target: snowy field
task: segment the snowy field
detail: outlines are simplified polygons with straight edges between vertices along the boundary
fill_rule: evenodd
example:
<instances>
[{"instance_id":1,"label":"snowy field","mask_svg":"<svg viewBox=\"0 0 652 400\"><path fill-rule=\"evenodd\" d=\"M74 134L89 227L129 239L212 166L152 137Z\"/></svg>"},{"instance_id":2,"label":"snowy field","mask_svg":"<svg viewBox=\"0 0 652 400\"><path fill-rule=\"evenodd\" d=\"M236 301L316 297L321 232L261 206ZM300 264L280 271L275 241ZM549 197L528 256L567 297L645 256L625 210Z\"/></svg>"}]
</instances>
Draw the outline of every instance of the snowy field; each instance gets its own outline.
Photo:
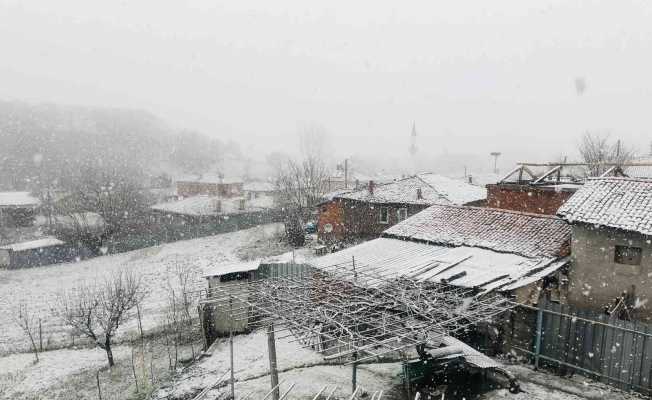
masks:
<instances>
[{"instance_id":1,"label":"snowy field","mask_svg":"<svg viewBox=\"0 0 652 400\"><path fill-rule=\"evenodd\" d=\"M283 226L279 224L269 224L245 230L192 240L175 242L125 253L95 258L80 262L17 270L0 270L0 356L28 349L28 343L23 333L13 320L18 304L23 303L42 320L44 344L50 348L70 345L72 341L68 331L54 314L53 306L59 292L73 288L80 283L101 280L123 267L140 273L149 292L142 310L143 326L146 331L162 324L168 295L168 282L173 282L177 267L191 271L196 285L203 287L202 271L207 268L241 262L241 257L251 253L256 255L271 254L265 249L280 251L276 239ZM118 332L124 336L126 332L135 330L136 321L132 320Z\"/></svg>"}]
</instances>

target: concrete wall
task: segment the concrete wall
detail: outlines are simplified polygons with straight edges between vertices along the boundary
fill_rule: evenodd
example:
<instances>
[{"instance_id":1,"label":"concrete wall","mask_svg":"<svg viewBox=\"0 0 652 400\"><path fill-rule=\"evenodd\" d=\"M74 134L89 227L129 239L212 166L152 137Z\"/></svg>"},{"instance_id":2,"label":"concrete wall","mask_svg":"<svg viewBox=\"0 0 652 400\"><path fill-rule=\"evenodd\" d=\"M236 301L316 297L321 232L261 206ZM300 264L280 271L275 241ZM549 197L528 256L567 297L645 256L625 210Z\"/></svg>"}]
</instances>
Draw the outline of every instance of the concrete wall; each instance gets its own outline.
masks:
<instances>
[{"instance_id":1,"label":"concrete wall","mask_svg":"<svg viewBox=\"0 0 652 400\"><path fill-rule=\"evenodd\" d=\"M487 207L531 213L551 215L556 215L557 210L563 205L574 192L570 190L556 190L553 188L545 188L535 187L528 185L506 184L491 184L487 186L487 199L486 203Z\"/></svg>"},{"instance_id":2,"label":"concrete wall","mask_svg":"<svg viewBox=\"0 0 652 400\"><path fill-rule=\"evenodd\" d=\"M651 238L634 232L626 232L608 228L597 228L591 225L583 224L574 224L572 228L572 250L568 302L573 306L601 311L608 305L612 305L615 298L622 295L623 291L631 291L641 306L636 310L636 319L647 320L652 319L652 250ZM642 248L642 256L641 265L636 266L621 264L617 264L614 260L616 245L632 246Z\"/></svg>"}]
</instances>

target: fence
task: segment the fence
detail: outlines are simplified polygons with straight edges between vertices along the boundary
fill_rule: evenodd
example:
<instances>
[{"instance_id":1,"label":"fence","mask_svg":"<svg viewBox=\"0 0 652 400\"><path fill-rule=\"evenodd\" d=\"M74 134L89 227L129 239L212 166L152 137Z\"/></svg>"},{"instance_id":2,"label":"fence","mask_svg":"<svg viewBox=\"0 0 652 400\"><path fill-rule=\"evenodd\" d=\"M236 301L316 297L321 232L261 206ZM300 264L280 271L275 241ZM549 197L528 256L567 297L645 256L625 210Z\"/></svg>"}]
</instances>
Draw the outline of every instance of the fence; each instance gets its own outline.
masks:
<instances>
[{"instance_id":1,"label":"fence","mask_svg":"<svg viewBox=\"0 0 652 400\"><path fill-rule=\"evenodd\" d=\"M647 394L652 394L652 329L648 324L620 320L592 311L580 310L570 306L547 302L543 300L539 306L536 315L534 338L531 350L519 349L533 356L535 365L549 365L559 368L562 372L570 370L593 378L624 390L634 390Z\"/></svg>"}]
</instances>

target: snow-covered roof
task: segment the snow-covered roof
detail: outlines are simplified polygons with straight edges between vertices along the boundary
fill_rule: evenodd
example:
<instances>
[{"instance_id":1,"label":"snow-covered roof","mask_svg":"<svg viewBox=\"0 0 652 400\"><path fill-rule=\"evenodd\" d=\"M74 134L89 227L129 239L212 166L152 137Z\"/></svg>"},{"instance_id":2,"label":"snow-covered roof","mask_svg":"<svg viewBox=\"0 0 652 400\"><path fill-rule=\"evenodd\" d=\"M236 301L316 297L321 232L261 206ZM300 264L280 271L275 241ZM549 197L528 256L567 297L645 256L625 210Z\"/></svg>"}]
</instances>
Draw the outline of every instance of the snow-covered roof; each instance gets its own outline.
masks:
<instances>
[{"instance_id":1,"label":"snow-covered roof","mask_svg":"<svg viewBox=\"0 0 652 400\"><path fill-rule=\"evenodd\" d=\"M454 247L443 245L437 245L383 237L360 244L343 250L310 260L309 263L315 267L325 269L334 265L350 263L355 256L356 271L360 273L362 282L367 272L375 278L379 274L391 278L401 277L423 281L447 282L456 286L479 289L484 291L499 290L509 285L511 289L522 286L518 282L551 266L558 270L564 263L555 257L537 257L531 258L516 254L497 252L482 248L462 246Z\"/></svg>"},{"instance_id":2,"label":"snow-covered roof","mask_svg":"<svg viewBox=\"0 0 652 400\"><path fill-rule=\"evenodd\" d=\"M374 185L373 194L366 188L336 196L340 198L376 203L424 204L464 204L486 198L486 189L478 186L469 184L459 180L429 173L424 173L397 181L391 183ZM422 192L418 197L418 190Z\"/></svg>"},{"instance_id":3,"label":"snow-covered roof","mask_svg":"<svg viewBox=\"0 0 652 400\"><path fill-rule=\"evenodd\" d=\"M210 173L198 175L187 175L177 179L177 182L190 182L212 184L234 184L243 183L243 179L236 177L224 177L218 174Z\"/></svg>"},{"instance_id":4,"label":"snow-covered roof","mask_svg":"<svg viewBox=\"0 0 652 400\"><path fill-rule=\"evenodd\" d=\"M526 257L557 257L563 254L569 243L571 232L570 226L563 220L553 216L524 213L498 209L462 206L434 205L384 231L383 236L428 242L441 245L479 247L499 252L519 254Z\"/></svg>"},{"instance_id":5,"label":"snow-covered roof","mask_svg":"<svg viewBox=\"0 0 652 400\"><path fill-rule=\"evenodd\" d=\"M57 246L65 244L65 242L58 239L54 237L47 237L31 241L16 243L0 247L0 249L7 250L11 250L17 252L42 248Z\"/></svg>"},{"instance_id":6,"label":"snow-covered roof","mask_svg":"<svg viewBox=\"0 0 652 400\"><path fill-rule=\"evenodd\" d=\"M647 235L652 235L652 180L639 178L626 178L613 177L589 179L582 188L577 191L558 211L558 215L572 223L576 221L591 224L638 232Z\"/></svg>"},{"instance_id":7,"label":"snow-covered roof","mask_svg":"<svg viewBox=\"0 0 652 400\"><path fill-rule=\"evenodd\" d=\"M38 207L41 203L39 199L33 196L28 192L0 192L0 208L30 207Z\"/></svg>"},{"instance_id":8,"label":"snow-covered roof","mask_svg":"<svg viewBox=\"0 0 652 400\"><path fill-rule=\"evenodd\" d=\"M253 199L245 199L241 197L231 198L224 198L202 195L190 197L181 200L161 203L151 206L152 209L169 213L196 216L205 216L228 215L256 211L273 208L274 200L272 196L263 196ZM240 208L240 201L244 201L245 205L244 210Z\"/></svg>"},{"instance_id":9,"label":"snow-covered roof","mask_svg":"<svg viewBox=\"0 0 652 400\"><path fill-rule=\"evenodd\" d=\"M54 223L60 227L73 228L78 226L84 228L89 228L98 230L102 230L106 227L106 223L104 219L100 214L92 212L85 212L81 213L72 213L68 215L57 215L53 216Z\"/></svg>"},{"instance_id":10,"label":"snow-covered roof","mask_svg":"<svg viewBox=\"0 0 652 400\"><path fill-rule=\"evenodd\" d=\"M258 269L260 265L260 261L254 261L250 262L235 263L228 265L219 265L210 267L205 269L202 276L205 278L220 276L233 273L243 272L254 271Z\"/></svg>"},{"instance_id":11,"label":"snow-covered roof","mask_svg":"<svg viewBox=\"0 0 652 400\"><path fill-rule=\"evenodd\" d=\"M275 190L275 187L273 183L267 182L255 181L257 182L248 182L244 183L243 189L246 191L259 192L270 192Z\"/></svg>"}]
</instances>

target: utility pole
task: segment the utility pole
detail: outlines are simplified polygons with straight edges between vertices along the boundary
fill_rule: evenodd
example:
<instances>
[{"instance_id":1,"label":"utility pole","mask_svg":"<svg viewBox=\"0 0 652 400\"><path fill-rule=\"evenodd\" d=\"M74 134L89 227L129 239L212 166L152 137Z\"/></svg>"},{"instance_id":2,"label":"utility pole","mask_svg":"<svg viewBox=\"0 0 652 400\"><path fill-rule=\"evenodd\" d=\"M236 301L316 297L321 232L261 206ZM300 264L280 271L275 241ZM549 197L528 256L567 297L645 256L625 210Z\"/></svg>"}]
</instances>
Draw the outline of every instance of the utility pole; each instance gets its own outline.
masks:
<instances>
[{"instance_id":1,"label":"utility pole","mask_svg":"<svg viewBox=\"0 0 652 400\"><path fill-rule=\"evenodd\" d=\"M348 189L348 158L345 158L344 163L344 188L347 189Z\"/></svg>"},{"instance_id":2,"label":"utility pole","mask_svg":"<svg viewBox=\"0 0 652 400\"><path fill-rule=\"evenodd\" d=\"M494 173L497 174L498 174L497 164L497 160L498 158L501 154L501 152L491 152L490 155L494 157Z\"/></svg>"}]
</instances>

